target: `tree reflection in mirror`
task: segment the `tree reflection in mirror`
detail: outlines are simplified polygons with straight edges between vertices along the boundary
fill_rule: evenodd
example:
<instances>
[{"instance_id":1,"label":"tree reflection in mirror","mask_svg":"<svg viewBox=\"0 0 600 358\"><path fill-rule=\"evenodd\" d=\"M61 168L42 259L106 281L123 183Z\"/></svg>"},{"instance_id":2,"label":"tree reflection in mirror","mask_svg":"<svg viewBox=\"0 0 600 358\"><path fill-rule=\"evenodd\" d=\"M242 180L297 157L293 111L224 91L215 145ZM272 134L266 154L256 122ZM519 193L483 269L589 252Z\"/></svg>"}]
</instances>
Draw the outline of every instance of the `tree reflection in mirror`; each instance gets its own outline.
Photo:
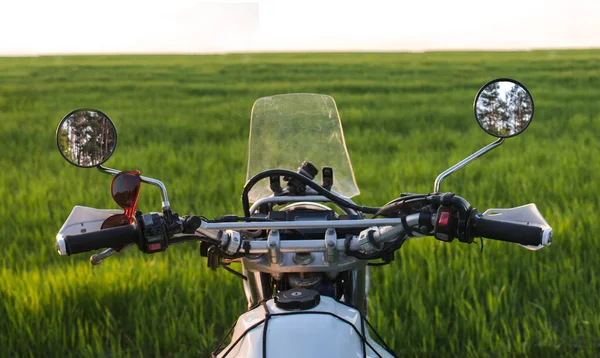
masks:
<instances>
[{"instance_id":1,"label":"tree reflection in mirror","mask_svg":"<svg viewBox=\"0 0 600 358\"><path fill-rule=\"evenodd\" d=\"M476 119L481 127L488 133L494 136L504 138L513 136L518 134L525 130L533 118L534 108L533 98L527 89L521 84L516 81L509 79L501 79L489 82L480 90L476 98L474 107Z\"/></svg>"},{"instance_id":2,"label":"tree reflection in mirror","mask_svg":"<svg viewBox=\"0 0 600 358\"><path fill-rule=\"evenodd\" d=\"M80 109L71 112L65 116L59 125L57 132L57 143L60 151L64 158L72 164L81 167L93 167L104 163L112 154L116 146L116 139L117 139L115 126L108 116L101 111L89 109Z\"/></svg>"}]
</instances>

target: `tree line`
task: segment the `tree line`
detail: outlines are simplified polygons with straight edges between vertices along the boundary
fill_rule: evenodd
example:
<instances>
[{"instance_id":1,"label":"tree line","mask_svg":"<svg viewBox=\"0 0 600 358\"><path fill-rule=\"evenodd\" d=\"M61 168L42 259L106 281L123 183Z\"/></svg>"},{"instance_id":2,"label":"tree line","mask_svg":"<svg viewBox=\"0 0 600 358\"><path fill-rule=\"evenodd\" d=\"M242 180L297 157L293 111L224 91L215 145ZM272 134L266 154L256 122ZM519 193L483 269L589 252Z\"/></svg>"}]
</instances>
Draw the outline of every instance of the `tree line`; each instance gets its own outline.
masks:
<instances>
[{"instance_id":1,"label":"tree line","mask_svg":"<svg viewBox=\"0 0 600 358\"><path fill-rule=\"evenodd\" d=\"M518 85L510 82L496 82L487 86L481 93L477 101L476 106L477 117L483 127L488 131L502 136L509 135L519 132L525 127L530 120L533 113L533 106L532 99L524 89ZM512 85L508 91L500 86L500 83L511 83Z\"/></svg>"}]
</instances>

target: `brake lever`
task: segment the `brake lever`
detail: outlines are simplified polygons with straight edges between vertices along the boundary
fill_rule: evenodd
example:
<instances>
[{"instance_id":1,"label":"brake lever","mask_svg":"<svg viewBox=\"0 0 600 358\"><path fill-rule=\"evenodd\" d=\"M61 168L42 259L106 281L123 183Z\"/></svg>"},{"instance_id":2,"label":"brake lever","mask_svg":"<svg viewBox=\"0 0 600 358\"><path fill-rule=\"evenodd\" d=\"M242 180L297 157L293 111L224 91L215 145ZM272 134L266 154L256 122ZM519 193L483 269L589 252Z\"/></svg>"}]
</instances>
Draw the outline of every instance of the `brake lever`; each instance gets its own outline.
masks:
<instances>
[{"instance_id":1,"label":"brake lever","mask_svg":"<svg viewBox=\"0 0 600 358\"><path fill-rule=\"evenodd\" d=\"M93 265L99 265L105 259L117 253L119 251L114 250L113 248L109 248L97 254L92 255L90 258L90 263Z\"/></svg>"}]
</instances>

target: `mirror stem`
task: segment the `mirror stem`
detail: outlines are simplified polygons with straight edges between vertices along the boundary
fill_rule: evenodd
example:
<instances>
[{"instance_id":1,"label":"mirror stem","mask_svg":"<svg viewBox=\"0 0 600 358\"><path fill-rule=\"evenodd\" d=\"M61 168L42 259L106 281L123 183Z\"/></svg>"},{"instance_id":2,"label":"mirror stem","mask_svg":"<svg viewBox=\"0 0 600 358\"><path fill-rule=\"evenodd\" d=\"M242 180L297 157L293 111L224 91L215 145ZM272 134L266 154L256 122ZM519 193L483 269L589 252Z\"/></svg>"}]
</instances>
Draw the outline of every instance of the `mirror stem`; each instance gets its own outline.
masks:
<instances>
[{"instance_id":1,"label":"mirror stem","mask_svg":"<svg viewBox=\"0 0 600 358\"><path fill-rule=\"evenodd\" d=\"M434 193L440 192L440 185L443 179L467 165L469 163L491 150L502 144L504 142L504 138L498 138L497 140L484 147L479 150L456 164L443 172L439 174L435 181L434 186Z\"/></svg>"},{"instance_id":2,"label":"mirror stem","mask_svg":"<svg viewBox=\"0 0 600 358\"><path fill-rule=\"evenodd\" d=\"M164 184L161 181L143 176L139 176L142 182L156 186L161 190L162 202L162 212L170 210L170 204L168 200L166 188ZM99 171L107 174L116 175L120 173L120 171L115 169L108 168L98 164L97 168Z\"/></svg>"}]
</instances>

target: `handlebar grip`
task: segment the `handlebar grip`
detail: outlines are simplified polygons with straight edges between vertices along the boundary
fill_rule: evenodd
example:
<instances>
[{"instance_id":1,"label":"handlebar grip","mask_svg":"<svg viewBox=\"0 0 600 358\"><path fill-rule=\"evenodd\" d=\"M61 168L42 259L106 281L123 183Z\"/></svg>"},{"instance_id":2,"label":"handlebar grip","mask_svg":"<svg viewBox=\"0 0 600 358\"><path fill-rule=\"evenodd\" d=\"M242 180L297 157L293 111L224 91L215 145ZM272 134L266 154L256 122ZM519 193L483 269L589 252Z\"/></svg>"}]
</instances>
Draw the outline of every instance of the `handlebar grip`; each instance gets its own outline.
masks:
<instances>
[{"instance_id":1,"label":"handlebar grip","mask_svg":"<svg viewBox=\"0 0 600 358\"><path fill-rule=\"evenodd\" d=\"M63 236L64 244L67 255L75 254L104 248L110 248L119 247L134 243L138 240L138 229L135 223L127 225L80 234Z\"/></svg>"},{"instance_id":2,"label":"handlebar grip","mask_svg":"<svg viewBox=\"0 0 600 358\"><path fill-rule=\"evenodd\" d=\"M475 236L480 236L495 240L515 243L530 246L537 246L541 244L547 245L546 241L551 240L551 229L545 230L540 227L526 224L527 223L520 223L487 219L479 217L475 217L471 232Z\"/></svg>"}]
</instances>

